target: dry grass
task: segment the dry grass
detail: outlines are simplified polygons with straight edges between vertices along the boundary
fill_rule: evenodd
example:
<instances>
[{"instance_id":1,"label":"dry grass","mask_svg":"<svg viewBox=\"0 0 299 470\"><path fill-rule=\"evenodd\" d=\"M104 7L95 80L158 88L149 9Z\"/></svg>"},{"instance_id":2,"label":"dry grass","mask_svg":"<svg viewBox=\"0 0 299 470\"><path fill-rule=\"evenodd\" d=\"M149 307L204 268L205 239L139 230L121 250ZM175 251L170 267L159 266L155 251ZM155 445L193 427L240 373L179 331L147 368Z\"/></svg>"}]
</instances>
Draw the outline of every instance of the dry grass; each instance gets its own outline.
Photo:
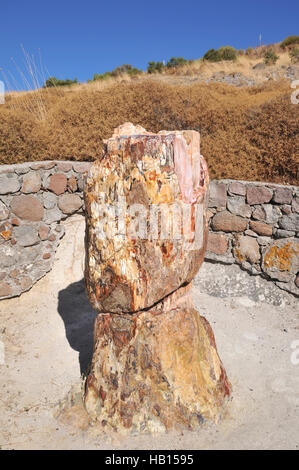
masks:
<instances>
[{"instance_id":1,"label":"dry grass","mask_svg":"<svg viewBox=\"0 0 299 470\"><path fill-rule=\"evenodd\" d=\"M26 104L27 94L10 95L0 109L0 162L4 164L35 160L56 159L93 160L101 156L103 140L112 134L113 128L128 120L154 132L163 129L199 129L202 137L202 153L207 158L212 178L230 178L298 184L298 106L292 105L290 99L291 90L288 81L274 82L255 87L241 88L215 83L206 84L176 85L149 78L129 79L122 78L117 81L98 82L69 88L50 89L41 91L47 117L41 120L34 111L29 112Z\"/></svg>"}]
</instances>

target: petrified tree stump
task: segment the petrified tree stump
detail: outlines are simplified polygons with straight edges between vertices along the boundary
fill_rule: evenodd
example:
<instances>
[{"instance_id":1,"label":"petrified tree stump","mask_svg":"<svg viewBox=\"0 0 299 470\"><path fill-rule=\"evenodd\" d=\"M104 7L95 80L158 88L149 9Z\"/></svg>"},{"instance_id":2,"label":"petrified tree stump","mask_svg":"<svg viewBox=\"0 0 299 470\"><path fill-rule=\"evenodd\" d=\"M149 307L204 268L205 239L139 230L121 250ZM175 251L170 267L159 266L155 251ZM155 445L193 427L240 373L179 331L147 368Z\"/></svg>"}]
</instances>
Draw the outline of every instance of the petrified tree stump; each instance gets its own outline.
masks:
<instances>
[{"instance_id":1,"label":"petrified tree stump","mask_svg":"<svg viewBox=\"0 0 299 470\"><path fill-rule=\"evenodd\" d=\"M86 263L85 278L87 291L92 305L99 311L94 330L94 350L91 370L86 382L85 406L90 416L108 428L119 430L153 431L169 429L177 425L193 428L206 419L218 420L225 400L230 392L230 386L218 355L213 334L209 324L193 307L190 294L191 282L204 259L208 230L206 211L209 179L205 159L200 155L199 134L194 131L162 131L158 134L150 134L140 127L127 123L118 128L106 143L103 159L94 163L89 174L85 191L87 225L86 230Z\"/></svg>"}]
</instances>

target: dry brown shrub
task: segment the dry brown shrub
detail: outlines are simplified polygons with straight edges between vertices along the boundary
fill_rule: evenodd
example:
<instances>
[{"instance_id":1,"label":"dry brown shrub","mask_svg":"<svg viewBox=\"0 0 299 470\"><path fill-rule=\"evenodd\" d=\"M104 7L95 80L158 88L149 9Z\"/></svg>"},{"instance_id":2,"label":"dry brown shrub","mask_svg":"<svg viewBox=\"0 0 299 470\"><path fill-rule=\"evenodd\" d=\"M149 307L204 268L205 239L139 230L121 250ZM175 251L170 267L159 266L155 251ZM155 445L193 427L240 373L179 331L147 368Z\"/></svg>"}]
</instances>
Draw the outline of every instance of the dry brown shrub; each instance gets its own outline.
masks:
<instances>
[{"instance_id":1,"label":"dry brown shrub","mask_svg":"<svg viewBox=\"0 0 299 470\"><path fill-rule=\"evenodd\" d=\"M298 184L298 171L297 167L298 151L298 107L290 102L291 89L288 82L272 82L258 87L238 88L222 84L211 83L209 84L175 85L150 79L142 78L134 81L122 81L101 87L87 85L66 90L47 90L44 94L44 102L47 113L45 121L39 120L25 109L20 98L11 97L6 104L0 107L0 163L9 163L49 159L93 160L101 156L103 139L107 138L112 134L113 128L128 120L139 124L147 129L156 132L162 129L195 129L200 131L202 137L201 144L202 152L208 162L212 178L229 178Z\"/></svg>"}]
</instances>

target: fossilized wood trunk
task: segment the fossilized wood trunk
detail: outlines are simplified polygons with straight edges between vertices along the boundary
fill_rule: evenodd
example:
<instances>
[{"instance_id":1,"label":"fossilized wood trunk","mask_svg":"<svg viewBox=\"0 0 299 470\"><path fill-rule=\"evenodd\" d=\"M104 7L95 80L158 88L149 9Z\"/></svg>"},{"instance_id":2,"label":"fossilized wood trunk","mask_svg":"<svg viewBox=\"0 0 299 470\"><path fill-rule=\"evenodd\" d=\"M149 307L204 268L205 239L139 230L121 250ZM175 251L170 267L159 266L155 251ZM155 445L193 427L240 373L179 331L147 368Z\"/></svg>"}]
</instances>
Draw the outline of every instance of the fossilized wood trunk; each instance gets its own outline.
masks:
<instances>
[{"instance_id":1,"label":"fossilized wood trunk","mask_svg":"<svg viewBox=\"0 0 299 470\"><path fill-rule=\"evenodd\" d=\"M138 431L161 431L177 426L194 428L207 419L217 420L221 414L224 403L230 392L230 386L217 352L214 338L210 325L193 307L190 294L191 282L203 261L207 242L208 226L206 216L209 178L204 158L200 155L199 134L194 131L162 131L158 134L151 134L129 123L117 129L107 142L103 159L93 164L89 174L85 191L86 218L86 259L85 280L90 302L99 311L94 330L94 350L91 370L86 382L84 402L89 415L108 429Z\"/></svg>"},{"instance_id":2,"label":"fossilized wood trunk","mask_svg":"<svg viewBox=\"0 0 299 470\"><path fill-rule=\"evenodd\" d=\"M199 145L199 134L194 131L185 131L180 133L149 134L117 136L107 141L105 154L102 160L93 164L87 182L85 193L85 202L87 217L86 244L86 286L92 306L102 312L133 312L149 307L178 288L185 282L191 282L203 261L207 242L208 227L206 215L208 176L205 160L200 154Z\"/></svg>"},{"instance_id":3,"label":"fossilized wood trunk","mask_svg":"<svg viewBox=\"0 0 299 470\"><path fill-rule=\"evenodd\" d=\"M190 297L186 294L187 286L168 297L165 302L157 305L152 309L132 314L98 314L95 325L95 344L91 371L86 382L85 406L91 417L102 424L105 429L160 432L177 427L193 429L208 419L217 420L221 414L224 403L230 392L230 387L223 367L218 355L212 330L207 320L194 309Z\"/></svg>"}]
</instances>

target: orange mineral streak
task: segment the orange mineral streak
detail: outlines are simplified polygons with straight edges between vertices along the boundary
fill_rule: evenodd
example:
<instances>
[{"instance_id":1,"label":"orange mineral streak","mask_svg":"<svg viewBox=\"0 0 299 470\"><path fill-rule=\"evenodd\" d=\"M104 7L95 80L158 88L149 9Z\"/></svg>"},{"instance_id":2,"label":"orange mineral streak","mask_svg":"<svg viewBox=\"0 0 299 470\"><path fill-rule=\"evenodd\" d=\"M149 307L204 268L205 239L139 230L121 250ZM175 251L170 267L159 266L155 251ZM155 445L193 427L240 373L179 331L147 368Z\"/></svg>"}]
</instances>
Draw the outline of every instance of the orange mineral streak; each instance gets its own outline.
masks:
<instances>
[{"instance_id":1,"label":"orange mineral streak","mask_svg":"<svg viewBox=\"0 0 299 470\"><path fill-rule=\"evenodd\" d=\"M0 234L4 240L8 240L12 237L12 233L11 230L8 230L0 232Z\"/></svg>"},{"instance_id":2,"label":"orange mineral streak","mask_svg":"<svg viewBox=\"0 0 299 470\"><path fill-rule=\"evenodd\" d=\"M282 271L290 271L292 258L298 256L299 252L299 244L294 242L290 242L285 245L281 247L276 246L272 246L268 252L265 256L264 263L265 268L269 268L274 267Z\"/></svg>"}]
</instances>

